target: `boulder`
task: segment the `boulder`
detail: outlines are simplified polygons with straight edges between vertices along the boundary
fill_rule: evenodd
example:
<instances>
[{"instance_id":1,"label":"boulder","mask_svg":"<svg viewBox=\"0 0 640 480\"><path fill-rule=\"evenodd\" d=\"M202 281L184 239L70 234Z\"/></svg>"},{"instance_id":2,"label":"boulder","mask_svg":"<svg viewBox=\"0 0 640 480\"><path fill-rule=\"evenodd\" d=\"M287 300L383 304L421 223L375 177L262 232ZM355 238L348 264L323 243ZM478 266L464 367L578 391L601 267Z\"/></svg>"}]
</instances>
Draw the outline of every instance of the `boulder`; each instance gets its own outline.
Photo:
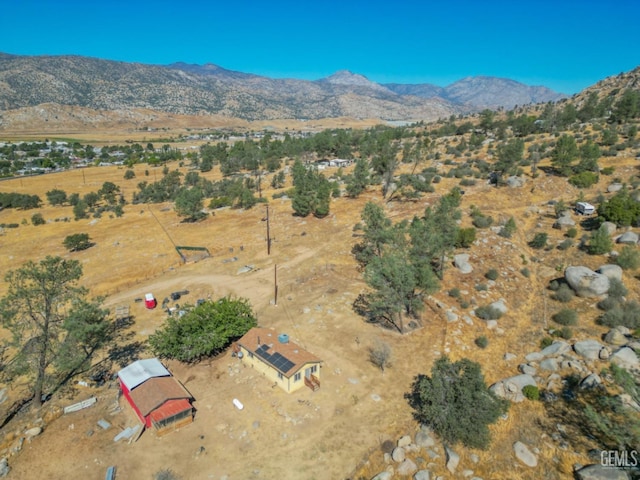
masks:
<instances>
[{"instance_id":1,"label":"boulder","mask_svg":"<svg viewBox=\"0 0 640 480\"><path fill-rule=\"evenodd\" d=\"M528 364L520 364L518 368L521 373L530 375L532 376L536 374L537 372L536 368Z\"/></svg>"},{"instance_id":2,"label":"boulder","mask_svg":"<svg viewBox=\"0 0 640 480\"><path fill-rule=\"evenodd\" d=\"M40 427L34 427L29 429L24 432L24 436L28 439L30 439L41 434L42 432L42 428Z\"/></svg>"},{"instance_id":3,"label":"boulder","mask_svg":"<svg viewBox=\"0 0 640 480\"><path fill-rule=\"evenodd\" d=\"M618 400L619 399L623 407L637 412L640 412L640 404L633 399L630 394L624 393L619 395L618 396Z\"/></svg>"},{"instance_id":4,"label":"boulder","mask_svg":"<svg viewBox=\"0 0 640 480\"><path fill-rule=\"evenodd\" d=\"M622 347L610 356L610 361L621 367L628 369L637 369L640 365L640 361L637 355L634 350L628 347Z\"/></svg>"},{"instance_id":5,"label":"boulder","mask_svg":"<svg viewBox=\"0 0 640 480\"><path fill-rule=\"evenodd\" d=\"M473 270L472 266L468 263L469 259L469 254L455 254L454 257L454 265L459 269L461 273L466 274L471 273Z\"/></svg>"},{"instance_id":6,"label":"boulder","mask_svg":"<svg viewBox=\"0 0 640 480\"><path fill-rule=\"evenodd\" d=\"M371 480L392 480L393 476L392 472L385 471L379 473L373 477L372 478Z\"/></svg>"},{"instance_id":7,"label":"boulder","mask_svg":"<svg viewBox=\"0 0 640 480\"><path fill-rule=\"evenodd\" d=\"M10 468L8 464L7 458L2 458L0 461L0 477L5 477L9 474L10 470Z\"/></svg>"},{"instance_id":8,"label":"boulder","mask_svg":"<svg viewBox=\"0 0 640 480\"><path fill-rule=\"evenodd\" d=\"M548 358L542 361L541 361L539 365L540 369L548 371L557 371L559 368L558 360L554 358Z\"/></svg>"},{"instance_id":9,"label":"boulder","mask_svg":"<svg viewBox=\"0 0 640 480\"><path fill-rule=\"evenodd\" d=\"M582 379L579 385L579 388L584 389L590 389L598 387L602 382L600 377L596 373L592 373L583 379Z\"/></svg>"},{"instance_id":10,"label":"boulder","mask_svg":"<svg viewBox=\"0 0 640 480\"><path fill-rule=\"evenodd\" d=\"M411 436L409 435L403 435L397 442L397 447L404 447L402 448L409 446L412 442Z\"/></svg>"},{"instance_id":11,"label":"boulder","mask_svg":"<svg viewBox=\"0 0 640 480\"><path fill-rule=\"evenodd\" d=\"M605 229L609 235L611 235L616 232L616 228L617 228L615 223L606 221L602 223L600 227L601 229Z\"/></svg>"},{"instance_id":12,"label":"boulder","mask_svg":"<svg viewBox=\"0 0 640 480\"><path fill-rule=\"evenodd\" d=\"M597 273L584 266L572 266L565 269L565 279L578 296L585 297L599 297L606 294L609 288L609 278L605 275Z\"/></svg>"},{"instance_id":13,"label":"boulder","mask_svg":"<svg viewBox=\"0 0 640 480\"><path fill-rule=\"evenodd\" d=\"M400 463L404 461L406 457L405 451L403 447L396 447L392 452L392 458L395 462Z\"/></svg>"},{"instance_id":14,"label":"boulder","mask_svg":"<svg viewBox=\"0 0 640 480\"><path fill-rule=\"evenodd\" d=\"M629 480L628 474L622 470L612 466L605 466L598 464L593 464L581 468L574 473L577 480Z\"/></svg>"},{"instance_id":15,"label":"boulder","mask_svg":"<svg viewBox=\"0 0 640 480\"><path fill-rule=\"evenodd\" d=\"M601 343L595 340L585 340L574 343L574 351L580 356L588 360L596 360L600 359L600 352L604 347Z\"/></svg>"},{"instance_id":16,"label":"boulder","mask_svg":"<svg viewBox=\"0 0 640 480\"><path fill-rule=\"evenodd\" d=\"M514 443L513 447L516 458L522 463L527 466L532 467L537 467L537 458L524 443L518 441Z\"/></svg>"},{"instance_id":17,"label":"boulder","mask_svg":"<svg viewBox=\"0 0 640 480\"><path fill-rule=\"evenodd\" d=\"M421 470L417 472L416 472L414 476L413 475L413 480L431 480L430 472L427 470Z\"/></svg>"},{"instance_id":18,"label":"boulder","mask_svg":"<svg viewBox=\"0 0 640 480\"><path fill-rule=\"evenodd\" d=\"M528 385L537 386L535 379L530 374L522 374L498 381L489 388L499 397L504 398L517 403L524 401L524 396L521 389Z\"/></svg>"},{"instance_id":19,"label":"boulder","mask_svg":"<svg viewBox=\"0 0 640 480\"><path fill-rule=\"evenodd\" d=\"M526 179L523 177L515 176L511 176L507 178L505 182L508 187L512 188L516 188L524 186Z\"/></svg>"},{"instance_id":20,"label":"boulder","mask_svg":"<svg viewBox=\"0 0 640 480\"><path fill-rule=\"evenodd\" d=\"M422 427L416 435L415 440L415 444L420 447L425 448L433 447L435 445L435 441L429 428Z\"/></svg>"},{"instance_id":21,"label":"boulder","mask_svg":"<svg viewBox=\"0 0 640 480\"><path fill-rule=\"evenodd\" d=\"M503 359L506 361L510 361L516 359L517 357L515 354L507 352L507 353L504 354Z\"/></svg>"},{"instance_id":22,"label":"boulder","mask_svg":"<svg viewBox=\"0 0 640 480\"><path fill-rule=\"evenodd\" d=\"M505 314L508 310L507 306L505 304L504 298L494 302L489 305L491 307L501 312L501 314Z\"/></svg>"},{"instance_id":23,"label":"boulder","mask_svg":"<svg viewBox=\"0 0 640 480\"><path fill-rule=\"evenodd\" d=\"M628 341L626 334L622 331L620 327L614 327L604 336L604 341L609 344L618 346L625 345ZM624 328L628 331L625 327L621 327Z\"/></svg>"},{"instance_id":24,"label":"boulder","mask_svg":"<svg viewBox=\"0 0 640 480\"><path fill-rule=\"evenodd\" d=\"M455 473L455 471L459 463L460 459L459 455L450 448L445 445L446 461L446 467L451 473Z\"/></svg>"},{"instance_id":25,"label":"boulder","mask_svg":"<svg viewBox=\"0 0 640 480\"><path fill-rule=\"evenodd\" d=\"M553 225L553 229L554 228L562 230L567 229L574 227L575 227L576 223L569 215L562 215L557 219Z\"/></svg>"},{"instance_id":26,"label":"boulder","mask_svg":"<svg viewBox=\"0 0 640 480\"><path fill-rule=\"evenodd\" d=\"M637 244L639 239L639 238L638 234L632 231L628 231L620 235L617 239L617 243L628 244Z\"/></svg>"},{"instance_id":27,"label":"boulder","mask_svg":"<svg viewBox=\"0 0 640 480\"><path fill-rule=\"evenodd\" d=\"M607 192L610 193L614 193L620 191L623 187L624 186L620 183L611 183L607 188Z\"/></svg>"},{"instance_id":28,"label":"boulder","mask_svg":"<svg viewBox=\"0 0 640 480\"><path fill-rule=\"evenodd\" d=\"M405 459L396 469L396 473L401 476L408 476L412 474L417 471L418 467L413 461L409 459Z\"/></svg>"},{"instance_id":29,"label":"boulder","mask_svg":"<svg viewBox=\"0 0 640 480\"><path fill-rule=\"evenodd\" d=\"M599 267L596 272L606 276L609 280L614 279L622 281L622 276L623 270L619 265L611 264L607 264Z\"/></svg>"},{"instance_id":30,"label":"boulder","mask_svg":"<svg viewBox=\"0 0 640 480\"><path fill-rule=\"evenodd\" d=\"M543 357L553 356L560 355L569 351L571 347L567 342L560 340L552 342L552 344L543 349L540 353Z\"/></svg>"},{"instance_id":31,"label":"boulder","mask_svg":"<svg viewBox=\"0 0 640 480\"><path fill-rule=\"evenodd\" d=\"M531 352L525 356L525 360L529 361L527 362L539 361L543 359L544 359L544 355L540 352Z\"/></svg>"}]
</instances>

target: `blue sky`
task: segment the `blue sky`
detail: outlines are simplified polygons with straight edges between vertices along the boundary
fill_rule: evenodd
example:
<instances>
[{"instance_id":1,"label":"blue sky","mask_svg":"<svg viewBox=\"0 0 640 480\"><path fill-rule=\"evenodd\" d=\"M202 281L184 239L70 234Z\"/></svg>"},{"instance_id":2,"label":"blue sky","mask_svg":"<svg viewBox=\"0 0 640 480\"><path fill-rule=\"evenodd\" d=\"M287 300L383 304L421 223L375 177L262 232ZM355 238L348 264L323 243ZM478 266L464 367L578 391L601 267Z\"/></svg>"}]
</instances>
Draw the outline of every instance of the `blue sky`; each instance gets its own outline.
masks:
<instances>
[{"instance_id":1,"label":"blue sky","mask_svg":"<svg viewBox=\"0 0 640 480\"><path fill-rule=\"evenodd\" d=\"M0 51L20 55L47 55L74 54L130 62L165 64L181 61L200 64L212 63L228 69L278 78L319 79L344 68L380 83L430 83L443 86L467 76L484 75L510 78L531 85L543 85L564 93L575 93L606 77L640 66L640 38L638 34L640 4L639 0L471 1L334 1L280 1L264 2L248 0L220 1L153 1L0 0L3 21L0 30Z\"/></svg>"}]
</instances>

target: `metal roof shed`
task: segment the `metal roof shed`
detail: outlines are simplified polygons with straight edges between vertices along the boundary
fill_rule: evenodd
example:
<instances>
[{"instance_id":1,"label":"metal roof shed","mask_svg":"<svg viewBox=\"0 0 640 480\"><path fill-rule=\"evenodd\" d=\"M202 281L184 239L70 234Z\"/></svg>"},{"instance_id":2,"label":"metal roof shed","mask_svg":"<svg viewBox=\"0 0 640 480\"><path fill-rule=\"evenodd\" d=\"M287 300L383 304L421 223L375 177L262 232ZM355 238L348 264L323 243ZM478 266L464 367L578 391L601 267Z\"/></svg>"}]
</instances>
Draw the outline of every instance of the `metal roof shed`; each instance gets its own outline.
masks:
<instances>
[{"instance_id":1,"label":"metal roof shed","mask_svg":"<svg viewBox=\"0 0 640 480\"><path fill-rule=\"evenodd\" d=\"M156 357L151 359L145 359L136 361L119 371L118 375L120 382L129 392L149 379L159 377L171 376L170 372L162 364Z\"/></svg>"}]
</instances>

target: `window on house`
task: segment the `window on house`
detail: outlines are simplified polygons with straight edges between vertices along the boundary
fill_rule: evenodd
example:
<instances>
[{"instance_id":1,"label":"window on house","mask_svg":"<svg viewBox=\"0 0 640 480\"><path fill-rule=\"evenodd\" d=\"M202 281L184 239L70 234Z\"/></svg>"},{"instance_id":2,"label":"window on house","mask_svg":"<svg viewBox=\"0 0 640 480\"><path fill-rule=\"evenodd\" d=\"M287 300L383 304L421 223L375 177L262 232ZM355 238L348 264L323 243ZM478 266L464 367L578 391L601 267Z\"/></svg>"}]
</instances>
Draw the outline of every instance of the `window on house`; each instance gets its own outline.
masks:
<instances>
[{"instance_id":1,"label":"window on house","mask_svg":"<svg viewBox=\"0 0 640 480\"><path fill-rule=\"evenodd\" d=\"M252 352L248 352L248 354L249 358L253 358L254 356L254 354Z\"/></svg>"},{"instance_id":2,"label":"window on house","mask_svg":"<svg viewBox=\"0 0 640 480\"><path fill-rule=\"evenodd\" d=\"M301 377L301 373L299 372L294 375L294 380L295 382L300 381Z\"/></svg>"},{"instance_id":3,"label":"window on house","mask_svg":"<svg viewBox=\"0 0 640 480\"><path fill-rule=\"evenodd\" d=\"M311 373L316 373L317 369L317 366L315 365L314 364L311 368Z\"/></svg>"},{"instance_id":4,"label":"window on house","mask_svg":"<svg viewBox=\"0 0 640 480\"><path fill-rule=\"evenodd\" d=\"M283 378L283 374L279 372L278 373L278 378L282 380Z\"/></svg>"}]
</instances>

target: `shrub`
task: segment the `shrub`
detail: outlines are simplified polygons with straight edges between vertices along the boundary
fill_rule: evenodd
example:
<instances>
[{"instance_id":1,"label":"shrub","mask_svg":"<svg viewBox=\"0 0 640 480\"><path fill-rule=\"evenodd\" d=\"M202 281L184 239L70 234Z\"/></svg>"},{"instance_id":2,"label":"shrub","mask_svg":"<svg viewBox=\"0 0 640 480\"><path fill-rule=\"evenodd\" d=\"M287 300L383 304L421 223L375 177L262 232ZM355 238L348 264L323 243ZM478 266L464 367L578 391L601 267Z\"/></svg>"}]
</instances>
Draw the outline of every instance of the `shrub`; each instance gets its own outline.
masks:
<instances>
[{"instance_id":1,"label":"shrub","mask_svg":"<svg viewBox=\"0 0 640 480\"><path fill-rule=\"evenodd\" d=\"M530 272L528 268L525 267L521 269L520 272L525 278L529 278L530 276Z\"/></svg>"},{"instance_id":2,"label":"shrub","mask_svg":"<svg viewBox=\"0 0 640 480\"><path fill-rule=\"evenodd\" d=\"M479 284L476 284L474 288L475 288L476 291L486 291L488 290L488 286L487 285L482 283L477 283Z\"/></svg>"},{"instance_id":3,"label":"shrub","mask_svg":"<svg viewBox=\"0 0 640 480\"><path fill-rule=\"evenodd\" d=\"M613 243L606 228L601 227L592 234L589 244L588 249L588 253L595 255L601 255L607 253L611 251L613 247Z\"/></svg>"},{"instance_id":4,"label":"shrub","mask_svg":"<svg viewBox=\"0 0 640 480\"><path fill-rule=\"evenodd\" d=\"M125 179L127 180L135 178L136 175L135 174L134 170L128 169L125 171L124 178Z\"/></svg>"},{"instance_id":5,"label":"shrub","mask_svg":"<svg viewBox=\"0 0 640 480\"><path fill-rule=\"evenodd\" d=\"M634 270L640 267L640 253L636 247L631 245L625 245L621 250L616 258L616 264L625 270Z\"/></svg>"},{"instance_id":6,"label":"shrub","mask_svg":"<svg viewBox=\"0 0 640 480\"><path fill-rule=\"evenodd\" d=\"M499 274L497 270L495 269L491 269L485 273L485 278L494 281L499 277Z\"/></svg>"},{"instance_id":7,"label":"shrub","mask_svg":"<svg viewBox=\"0 0 640 480\"><path fill-rule=\"evenodd\" d=\"M473 179L467 178L465 178L461 180L459 184L461 186L472 186L476 185L476 181Z\"/></svg>"},{"instance_id":8,"label":"shrub","mask_svg":"<svg viewBox=\"0 0 640 480\"><path fill-rule=\"evenodd\" d=\"M478 347L483 349L487 347L489 342L486 336L482 335L484 336L477 337L474 342Z\"/></svg>"},{"instance_id":9,"label":"shrub","mask_svg":"<svg viewBox=\"0 0 640 480\"><path fill-rule=\"evenodd\" d=\"M472 245L476 238L476 232L475 228L472 227L468 228L459 228L456 235L455 246L459 248L468 248Z\"/></svg>"},{"instance_id":10,"label":"shrub","mask_svg":"<svg viewBox=\"0 0 640 480\"><path fill-rule=\"evenodd\" d=\"M35 213L37 214L33 214L31 218L31 223L35 226L42 225L46 223L41 213Z\"/></svg>"},{"instance_id":11,"label":"shrub","mask_svg":"<svg viewBox=\"0 0 640 480\"><path fill-rule=\"evenodd\" d=\"M527 385L523 387L522 392L525 397L530 400L534 401L538 401L540 398L540 394L539 389L537 386L533 385Z\"/></svg>"},{"instance_id":12,"label":"shrub","mask_svg":"<svg viewBox=\"0 0 640 480\"><path fill-rule=\"evenodd\" d=\"M564 251L568 249L573 245L573 241L570 239L565 239L559 244L557 248L562 251Z\"/></svg>"},{"instance_id":13,"label":"shrub","mask_svg":"<svg viewBox=\"0 0 640 480\"><path fill-rule=\"evenodd\" d=\"M388 343L385 342L378 339L376 339L375 343L369 350L369 359L372 364L381 369L383 373L386 367L391 367L391 362L392 350Z\"/></svg>"},{"instance_id":14,"label":"shrub","mask_svg":"<svg viewBox=\"0 0 640 480\"><path fill-rule=\"evenodd\" d=\"M534 237L529 243L530 248L540 249L544 248L546 246L548 237L547 233L542 232L538 232Z\"/></svg>"},{"instance_id":15,"label":"shrub","mask_svg":"<svg viewBox=\"0 0 640 480\"><path fill-rule=\"evenodd\" d=\"M89 234L85 233L80 233L74 234L68 236L64 239L63 244L70 252L79 251L87 249L93 245L90 239Z\"/></svg>"},{"instance_id":16,"label":"shrub","mask_svg":"<svg viewBox=\"0 0 640 480\"><path fill-rule=\"evenodd\" d=\"M490 442L490 433L488 427L507 411L510 402L499 398L487 387L479 364L466 359L452 363L446 356L436 360L431 372L431 377L421 374L416 376L410 391L404 396L414 411L414 417L417 422L430 426L443 441L449 444L461 443L469 448L487 448Z\"/></svg>"},{"instance_id":17,"label":"shrub","mask_svg":"<svg viewBox=\"0 0 640 480\"><path fill-rule=\"evenodd\" d=\"M616 278L610 278L609 283L608 296L615 299L621 299L628 294L628 290L620 280Z\"/></svg>"},{"instance_id":18,"label":"shrub","mask_svg":"<svg viewBox=\"0 0 640 480\"><path fill-rule=\"evenodd\" d=\"M599 178L599 177L596 173L588 171L584 171L570 177L569 182L573 185L578 188L588 188L597 183Z\"/></svg>"},{"instance_id":19,"label":"shrub","mask_svg":"<svg viewBox=\"0 0 640 480\"><path fill-rule=\"evenodd\" d=\"M564 339L567 340L571 339L573 335L573 331L567 326L563 326L562 328L553 332L553 335Z\"/></svg>"},{"instance_id":20,"label":"shrub","mask_svg":"<svg viewBox=\"0 0 640 480\"><path fill-rule=\"evenodd\" d=\"M456 298L460 298L461 294L459 289L457 288L453 288L448 291L448 295L451 297Z\"/></svg>"},{"instance_id":21,"label":"shrub","mask_svg":"<svg viewBox=\"0 0 640 480\"><path fill-rule=\"evenodd\" d=\"M615 169L616 168L609 166L611 167L606 167L601 169L600 172L601 174L606 175L611 175L614 173Z\"/></svg>"},{"instance_id":22,"label":"shrub","mask_svg":"<svg viewBox=\"0 0 640 480\"><path fill-rule=\"evenodd\" d=\"M552 298L562 303L568 303L574 298L575 294L571 287L565 283L562 283L556 291Z\"/></svg>"},{"instance_id":23,"label":"shrub","mask_svg":"<svg viewBox=\"0 0 640 480\"><path fill-rule=\"evenodd\" d=\"M174 472L170 469L163 469L156 472L153 477L154 480L180 480L180 477Z\"/></svg>"},{"instance_id":24,"label":"shrub","mask_svg":"<svg viewBox=\"0 0 640 480\"><path fill-rule=\"evenodd\" d=\"M560 325L566 326L573 325L577 323L578 316L576 311L571 309L563 309L556 313L552 317L553 321Z\"/></svg>"},{"instance_id":25,"label":"shrub","mask_svg":"<svg viewBox=\"0 0 640 480\"><path fill-rule=\"evenodd\" d=\"M632 330L634 330L640 327L640 304L634 301L626 301L606 312L600 317L599 322L601 324L609 327L624 326Z\"/></svg>"},{"instance_id":26,"label":"shrub","mask_svg":"<svg viewBox=\"0 0 640 480\"><path fill-rule=\"evenodd\" d=\"M503 237L506 238L510 238L517 229L514 217L510 217L500 230L498 234Z\"/></svg>"},{"instance_id":27,"label":"shrub","mask_svg":"<svg viewBox=\"0 0 640 480\"><path fill-rule=\"evenodd\" d=\"M578 232L576 228L574 227L572 227L567 230L566 235L569 238L574 238L577 236Z\"/></svg>"},{"instance_id":28,"label":"shrub","mask_svg":"<svg viewBox=\"0 0 640 480\"><path fill-rule=\"evenodd\" d=\"M477 228L487 228L491 226L493 222L493 218L491 216L487 216L480 214L475 216L474 216L472 221L473 225Z\"/></svg>"},{"instance_id":29,"label":"shrub","mask_svg":"<svg viewBox=\"0 0 640 480\"><path fill-rule=\"evenodd\" d=\"M502 317L502 311L490 305L482 306L475 309L476 316L484 320L496 320Z\"/></svg>"},{"instance_id":30,"label":"shrub","mask_svg":"<svg viewBox=\"0 0 640 480\"><path fill-rule=\"evenodd\" d=\"M620 300L609 296L607 296L607 297L600 301L597 305L598 308L604 311L608 311L620 306Z\"/></svg>"},{"instance_id":31,"label":"shrub","mask_svg":"<svg viewBox=\"0 0 640 480\"><path fill-rule=\"evenodd\" d=\"M553 343L553 339L550 337L543 337L541 341L540 342L540 348L541 350L549 346Z\"/></svg>"}]
</instances>

